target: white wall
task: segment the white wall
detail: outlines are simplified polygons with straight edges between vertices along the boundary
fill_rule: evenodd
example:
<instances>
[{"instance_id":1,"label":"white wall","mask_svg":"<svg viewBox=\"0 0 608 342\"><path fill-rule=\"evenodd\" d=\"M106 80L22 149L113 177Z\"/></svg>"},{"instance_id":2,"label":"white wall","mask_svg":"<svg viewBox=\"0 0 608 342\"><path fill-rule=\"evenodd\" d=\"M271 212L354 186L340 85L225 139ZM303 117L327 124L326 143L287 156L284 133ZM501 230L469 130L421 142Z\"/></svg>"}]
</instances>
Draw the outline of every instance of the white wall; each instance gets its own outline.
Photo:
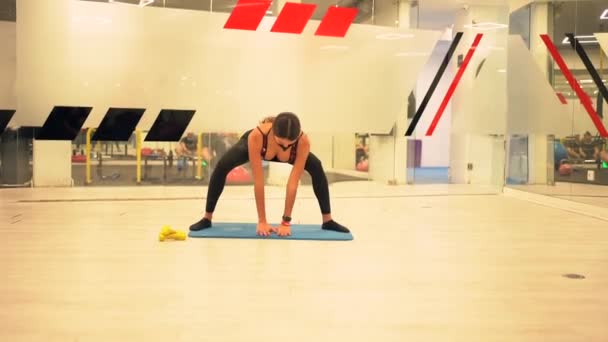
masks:
<instances>
[{"instance_id":1,"label":"white wall","mask_svg":"<svg viewBox=\"0 0 608 342\"><path fill-rule=\"evenodd\" d=\"M549 172L553 172L550 153L554 151L548 149L548 139L547 135L539 134L531 134L528 138L528 155L529 165L528 184L547 184L547 181L551 179Z\"/></svg>"},{"instance_id":2,"label":"white wall","mask_svg":"<svg viewBox=\"0 0 608 342\"><path fill-rule=\"evenodd\" d=\"M370 144L369 148L370 152L369 157L369 177L375 181L384 183L395 179L395 140L393 136L371 136L369 140ZM405 177L406 167L404 166L400 171L401 171Z\"/></svg>"},{"instance_id":3,"label":"white wall","mask_svg":"<svg viewBox=\"0 0 608 342\"><path fill-rule=\"evenodd\" d=\"M596 38L597 38L600 45L606 54L608 54L608 33L595 33Z\"/></svg>"},{"instance_id":4,"label":"white wall","mask_svg":"<svg viewBox=\"0 0 608 342\"><path fill-rule=\"evenodd\" d=\"M341 133L333 135L332 145L333 143L333 155L332 160L333 168L337 169L346 170L355 170L355 166L356 157L355 153L356 141L354 133ZM372 153L370 147L370 154L374 154Z\"/></svg>"},{"instance_id":5,"label":"white wall","mask_svg":"<svg viewBox=\"0 0 608 342\"><path fill-rule=\"evenodd\" d=\"M17 103L15 91L16 71L16 24L13 22L8 22L0 21L0 45L2 48L0 55L0 109L16 109Z\"/></svg>"},{"instance_id":6,"label":"white wall","mask_svg":"<svg viewBox=\"0 0 608 342\"><path fill-rule=\"evenodd\" d=\"M148 129L161 108L193 108L198 111L189 130L243 131L255 125L261 117L286 110L300 114L305 131L327 133L384 132L391 128L398 114L405 108L405 98L412 88L426 59L418 57L397 57L396 53L403 51L429 52L433 48L440 32L398 29L354 24L345 39L314 37L315 23L310 23L302 35L277 34L268 32L275 18L265 18L258 32L227 30L222 28L229 14L156 8L142 8L72 0L41 1L35 0L20 0L18 4L19 20L17 24L19 57L18 74L19 114L16 119L20 124L41 125L53 104L90 105L96 107L84 126L97 126L108 106L140 106L148 108L138 128ZM393 40L375 39L379 34L396 32L414 34L412 38ZM325 49L329 46L343 46L347 49Z\"/></svg>"},{"instance_id":7,"label":"white wall","mask_svg":"<svg viewBox=\"0 0 608 342\"><path fill-rule=\"evenodd\" d=\"M508 2L510 9L509 7L510 12L511 12L515 11L528 4L535 1L531 0L509 0Z\"/></svg>"}]
</instances>

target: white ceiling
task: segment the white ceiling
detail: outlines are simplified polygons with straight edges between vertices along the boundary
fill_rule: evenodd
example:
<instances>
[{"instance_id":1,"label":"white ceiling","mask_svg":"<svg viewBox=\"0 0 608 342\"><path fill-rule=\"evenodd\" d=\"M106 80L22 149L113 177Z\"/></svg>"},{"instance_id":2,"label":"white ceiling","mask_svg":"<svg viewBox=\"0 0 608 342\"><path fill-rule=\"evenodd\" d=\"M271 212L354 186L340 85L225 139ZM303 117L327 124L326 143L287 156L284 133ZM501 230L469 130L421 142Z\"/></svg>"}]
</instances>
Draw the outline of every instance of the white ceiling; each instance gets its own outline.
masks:
<instances>
[{"instance_id":1,"label":"white ceiling","mask_svg":"<svg viewBox=\"0 0 608 342\"><path fill-rule=\"evenodd\" d=\"M574 24L575 18L579 19L577 23L577 32L587 32L591 33L604 31L599 28L599 15L603 9L608 8L608 0L562 0L558 1L536 0L409 0L411 10L416 17L417 27L421 29L443 30L454 23L458 11L462 11L467 6L473 6L496 7L512 11L534 2L552 2L558 4L556 14L556 28L559 35L566 31L571 31ZM337 4L341 6L359 8L359 15L356 22L361 23L369 23L372 15L372 8L375 4L375 15L383 24L390 25L398 18L387 15L388 11L397 13L400 0L298 0L304 3L313 3L318 6L312 19L321 19L325 12L327 7ZM181 8L200 10L208 10L213 5L213 11L230 12L238 0L156 0L151 6ZM595 12L599 12L593 20L581 20L581 18L592 17ZM89 1L108 2L108 0L86 0ZM0 0L0 4L13 1ZM139 0L118 0L126 2ZM563 30L559 30L559 25L564 26ZM560 7L566 10L559 12ZM274 5L279 1L273 0Z\"/></svg>"}]
</instances>

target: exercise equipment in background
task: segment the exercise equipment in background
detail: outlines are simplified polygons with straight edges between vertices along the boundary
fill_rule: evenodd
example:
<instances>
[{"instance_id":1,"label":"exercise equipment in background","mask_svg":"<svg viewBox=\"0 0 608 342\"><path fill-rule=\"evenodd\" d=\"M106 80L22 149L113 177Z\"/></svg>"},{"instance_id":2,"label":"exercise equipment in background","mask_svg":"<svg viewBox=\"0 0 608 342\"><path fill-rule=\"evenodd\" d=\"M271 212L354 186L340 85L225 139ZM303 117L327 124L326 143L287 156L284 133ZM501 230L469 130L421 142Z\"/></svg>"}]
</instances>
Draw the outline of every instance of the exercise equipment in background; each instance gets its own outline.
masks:
<instances>
[{"instance_id":1,"label":"exercise equipment in background","mask_svg":"<svg viewBox=\"0 0 608 342\"><path fill-rule=\"evenodd\" d=\"M567 151L565 147L559 140L555 140L554 145L554 162L557 168L561 165L563 160L567 160L568 159L568 155Z\"/></svg>"},{"instance_id":2,"label":"exercise equipment in background","mask_svg":"<svg viewBox=\"0 0 608 342\"><path fill-rule=\"evenodd\" d=\"M559 167L558 171L559 175L564 176L568 176L572 174L573 170L573 165L568 163L564 162Z\"/></svg>"},{"instance_id":3,"label":"exercise equipment in background","mask_svg":"<svg viewBox=\"0 0 608 342\"><path fill-rule=\"evenodd\" d=\"M249 170L242 166L238 166L231 170L227 176L226 181L230 184L245 184L250 183L254 180Z\"/></svg>"},{"instance_id":4,"label":"exercise equipment in background","mask_svg":"<svg viewBox=\"0 0 608 342\"><path fill-rule=\"evenodd\" d=\"M369 168L369 163L368 159L364 159L364 160L359 161L356 166L356 170L359 171L368 172Z\"/></svg>"}]
</instances>

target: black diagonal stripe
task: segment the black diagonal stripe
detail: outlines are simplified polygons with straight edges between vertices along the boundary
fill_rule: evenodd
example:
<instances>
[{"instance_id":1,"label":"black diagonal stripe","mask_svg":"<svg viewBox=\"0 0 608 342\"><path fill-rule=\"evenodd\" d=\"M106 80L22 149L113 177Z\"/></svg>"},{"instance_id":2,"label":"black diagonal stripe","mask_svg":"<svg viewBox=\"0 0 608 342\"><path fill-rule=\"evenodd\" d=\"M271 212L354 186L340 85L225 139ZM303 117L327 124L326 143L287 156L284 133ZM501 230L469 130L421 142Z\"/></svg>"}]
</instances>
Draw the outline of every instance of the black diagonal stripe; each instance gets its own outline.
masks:
<instances>
[{"instance_id":1,"label":"black diagonal stripe","mask_svg":"<svg viewBox=\"0 0 608 342\"><path fill-rule=\"evenodd\" d=\"M180 140L195 113L195 110L182 110L162 109L146 136L145 141L166 142L176 142Z\"/></svg>"},{"instance_id":2,"label":"black diagonal stripe","mask_svg":"<svg viewBox=\"0 0 608 342\"><path fill-rule=\"evenodd\" d=\"M75 139L91 111L92 111L92 107L79 107L55 106L47 118L44 124L36 136L36 139L41 140L56 140L71 141Z\"/></svg>"},{"instance_id":3,"label":"black diagonal stripe","mask_svg":"<svg viewBox=\"0 0 608 342\"><path fill-rule=\"evenodd\" d=\"M452 57L454 52L460 41L463 35L463 32L458 32L453 40L449 49L433 81L419 107L405 135L406 136L411 136L415 129L432 96L446 69Z\"/></svg>"},{"instance_id":4,"label":"black diagonal stripe","mask_svg":"<svg viewBox=\"0 0 608 342\"><path fill-rule=\"evenodd\" d=\"M573 49L577 52L595 83L599 91L604 99L608 102L608 90L602 81L601 77L595 68L580 42L576 39L572 33L567 33L566 35Z\"/></svg>"},{"instance_id":5,"label":"black diagonal stripe","mask_svg":"<svg viewBox=\"0 0 608 342\"><path fill-rule=\"evenodd\" d=\"M0 110L0 135L2 134L8 125L8 124L12 118L16 111L14 110Z\"/></svg>"},{"instance_id":6,"label":"black diagonal stripe","mask_svg":"<svg viewBox=\"0 0 608 342\"><path fill-rule=\"evenodd\" d=\"M596 110L598 114L602 119L604 118L603 111L603 102L604 104L601 94L598 93L597 100L597 108Z\"/></svg>"},{"instance_id":7,"label":"black diagonal stripe","mask_svg":"<svg viewBox=\"0 0 608 342\"><path fill-rule=\"evenodd\" d=\"M132 108L110 108L107 112L99 126L95 131L91 139L93 141L128 141L144 113L146 109Z\"/></svg>"}]
</instances>

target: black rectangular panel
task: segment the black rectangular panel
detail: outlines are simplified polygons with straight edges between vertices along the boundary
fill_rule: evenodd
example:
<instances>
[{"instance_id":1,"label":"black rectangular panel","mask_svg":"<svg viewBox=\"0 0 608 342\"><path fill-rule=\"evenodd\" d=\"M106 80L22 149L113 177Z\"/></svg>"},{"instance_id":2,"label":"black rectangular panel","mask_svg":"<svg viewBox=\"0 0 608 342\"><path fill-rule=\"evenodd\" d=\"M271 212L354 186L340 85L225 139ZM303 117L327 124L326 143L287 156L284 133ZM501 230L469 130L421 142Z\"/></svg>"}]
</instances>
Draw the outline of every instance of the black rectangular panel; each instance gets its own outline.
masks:
<instances>
[{"instance_id":1,"label":"black rectangular panel","mask_svg":"<svg viewBox=\"0 0 608 342\"><path fill-rule=\"evenodd\" d=\"M92 137L92 141L128 141L144 113L146 109L134 108L110 108Z\"/></svg>"},{"instance_id":2,"label":"black rectangular panel","mask_svg":"<svg viewBox=\"0 0 608 342\"><path fill-rule=\"evenodd\" d=\"M180 110L162 109L150 130L146 136L145 141L168 142L175 142L179 141L186 129L195 113L195 110Z\"/></svg>"},{"instance_id":3,"label":"black rectangular panel","mask_svg":"<svg viewBox=\"0 0 608 342\"><path fill-rule=\"evenodd\" d=\"M8 124L15 113L17 111L13 110L0 110L0 134L2 134L8 125Z\"/></svg>"},{"instance_id":4,"label":"black rectangular panel","mask_svg":"<svg viewBox=\"0 0 608 342\"><path fill-rule=\"evenodd\" d=\"M35 139L42 140L58 140L71 141L75 139L91 111L93 107L79 107L55 106L37 135Z\"/></svg>"}]
</instances>

